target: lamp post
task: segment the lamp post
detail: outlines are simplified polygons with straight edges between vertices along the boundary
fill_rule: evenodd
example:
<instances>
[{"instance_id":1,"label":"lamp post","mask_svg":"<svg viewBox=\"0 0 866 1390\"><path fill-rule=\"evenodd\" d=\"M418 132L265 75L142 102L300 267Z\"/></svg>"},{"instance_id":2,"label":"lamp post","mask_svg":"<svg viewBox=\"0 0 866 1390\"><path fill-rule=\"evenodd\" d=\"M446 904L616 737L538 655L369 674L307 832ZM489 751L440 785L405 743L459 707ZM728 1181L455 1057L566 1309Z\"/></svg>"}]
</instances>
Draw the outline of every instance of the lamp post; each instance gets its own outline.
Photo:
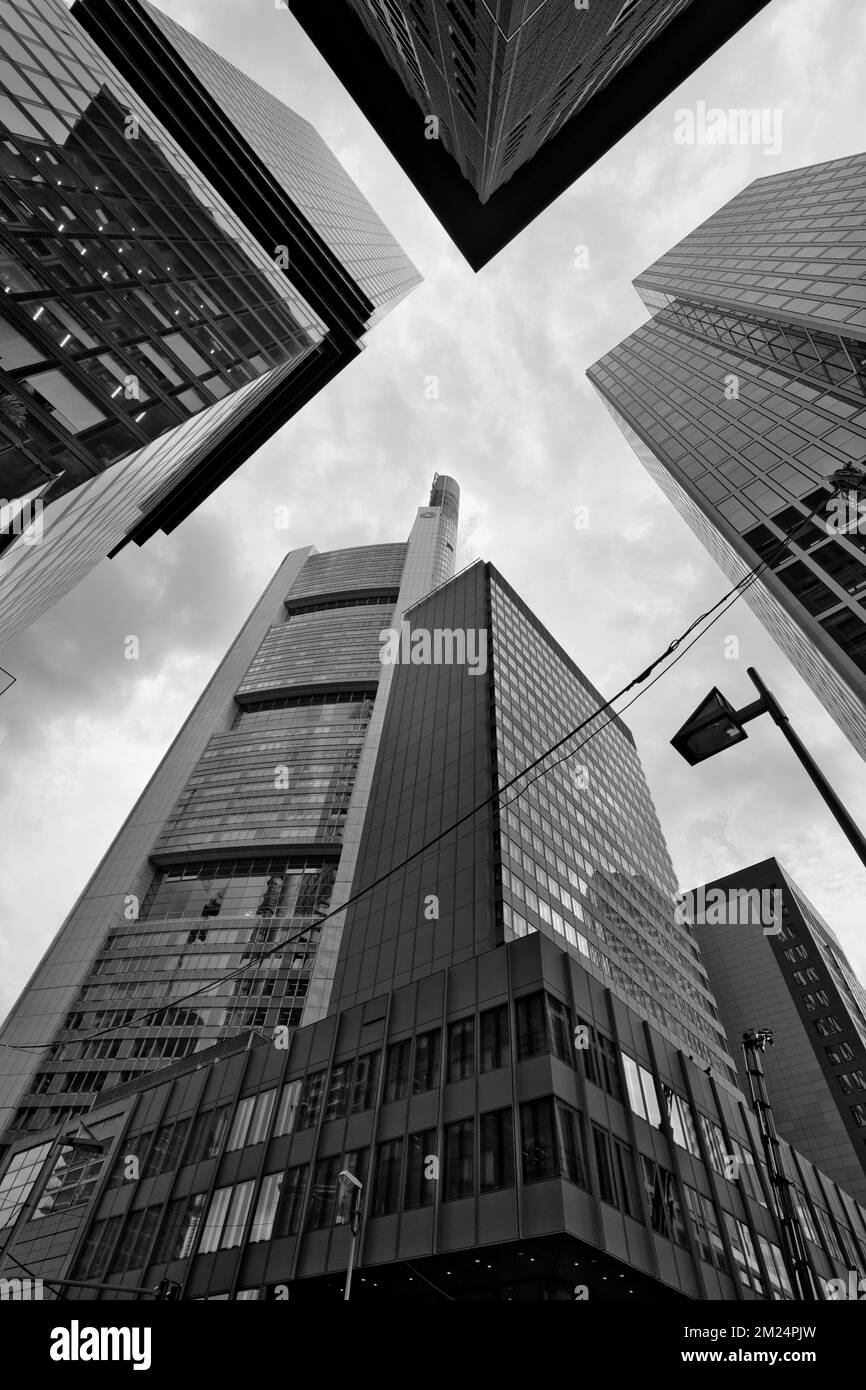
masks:
<instances>
[{"instance_id":1,"label":"lamp post","mask_svg":"<svg viewBox=\"0 0 866 1390\"><path fill-rule=\"evenodd\" d=\"M364 1186L357 1177L346 1169L338 1174L339 1192L337 1218L337 1224L351 1224L351 1240L346 1280L344 1288L344 1301L348 1301L350 1297L359 1221L360 1196Z\"/></svg>"},{"instance_id":2,"label":"lamp post","mask_svg":"<svg viewBox=\"0 0 866 1390\"><path fill-rule=\"evenodd\" d=\"M768 713L782 733L862 862L866 867L866 840L859 828L790 724L789 718L753 667L746 671L759 693L759 699L737 711L717 688L713 689L672 739L671 744L690 765L694 766L748 737L744 725L764 713Z\"/></svg>"}]
</instances>

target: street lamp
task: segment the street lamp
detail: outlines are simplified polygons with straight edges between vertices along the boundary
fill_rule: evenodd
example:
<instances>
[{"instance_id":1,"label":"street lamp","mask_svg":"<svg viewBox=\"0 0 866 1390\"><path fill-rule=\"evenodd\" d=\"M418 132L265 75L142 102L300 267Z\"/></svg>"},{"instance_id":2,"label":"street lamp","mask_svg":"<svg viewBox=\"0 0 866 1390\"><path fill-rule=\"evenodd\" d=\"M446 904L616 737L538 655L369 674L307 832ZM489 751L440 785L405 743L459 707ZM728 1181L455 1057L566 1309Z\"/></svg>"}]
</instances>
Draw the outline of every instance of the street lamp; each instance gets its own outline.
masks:
<instances>
[{"instance_id":1,"label":"street lamp","mask_svg":"<svg viewBox=\"0 0 866 1390\"><path fill-rule=\"evenodd\" d=\"M768 713L784 736L864 865L866 867L866 840L851 816L791 726L788 717L761 679L755 669L750 667L746 672L759 693L759 699L737 711L717 689L713 689L672 739L671 744L692 767L733 744L741 742L748 736L743 726L763 713Z\"/></svg>"},{"instance_id":2,"label":"street lamp","mask_svg":"<svg viewBox=\"0 0 866 1390\"><path fill-rule=\"evenodd\" d=\"M354 1263L359 1219L360 1196L364 1186L359 1179L348 1170L342 1170L338 1175L338 1196L336 1224L351 1224L351 1241L344 1293L344 1301L349 1301Z\"/></svg>"}]
</instances>

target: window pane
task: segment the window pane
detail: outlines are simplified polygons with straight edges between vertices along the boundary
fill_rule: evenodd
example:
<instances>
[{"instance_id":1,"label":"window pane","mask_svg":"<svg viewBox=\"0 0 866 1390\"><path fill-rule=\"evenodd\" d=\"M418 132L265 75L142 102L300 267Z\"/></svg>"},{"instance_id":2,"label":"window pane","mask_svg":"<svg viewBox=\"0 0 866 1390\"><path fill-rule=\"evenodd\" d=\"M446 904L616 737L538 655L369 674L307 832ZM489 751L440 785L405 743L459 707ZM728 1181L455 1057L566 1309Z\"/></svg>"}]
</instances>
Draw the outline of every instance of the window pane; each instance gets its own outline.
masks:
<instances>
[{"instance_id":1,"label":"window pane","mask_svg":"<svg viewBox=\"0 0 866 1390\"><path fill-rule=\"evenodd\" d=\"M519 1060L542 1054L547 1050L544 998L543 993L538 993L522 997L515 1001L515 1008L517 1032L517 1054Z\"/></svg>"},{"instance_id":2,"label":"window pane","mask_svg":"<svg viewBox=\"0 0 866 1390\"><path fill-rule=\"evenodd\" d=\"M376 1083L378 1072L378 1053L374 1052L358 1057L356 1065L355 1076L352 1091L351 1114L359 1113L372 1108L375 1102Z\"/></svg>"},{"instance_id":3,"label":"window pane","mask_svg":"<svg viewBox=\"0 0 866 1390\"><path fill-rule=\"evenodd\" d=\"M485 1073L510 1064L510 1049L508 1025L508 1012L506 1004L480 1013L480 1072Z\"/></svg>"},{"instance_id":4,"label":"window pane","mask_svg":"<svg viewBox=\"0 0 866 1390\"><path fill-rule=\"evenodd\" d=\"M308 1208L306 1225L308 1229L318 1229L332 1224L335 1210L337 1177L339 1165L339 1158L335 1156L318 1162L314 1168L313 1180Z\"/></svg>"},{"instance_id":5,"label":"window pane","mask_svg":"<svg viewBox=\"0 0 866 1390\"><path fill-rule=\"evenodd\" d=\"M435 1137L435 1128L408 1135L406 1173L404 1195L404 1207L408 1209L429 1206L434 1203L435 1191L435 1178L426 1176L428 1165L428 1158L436 1158ZM429 1171L435 1171L435 1164Z\"/></svg>"},{"instance_id":6,"label":"window pane","mask_svg":"<svg viewBox=\"0 0 866 1390\"><path fill-rule=\"evenodd\" d=\"M440 1030L437 1029L420 1035L416 1038L412 1088L413 1094L419 1094L436 1088L439 1083L440 1059Z\"/></svg>"},{"instance_id":7,"label":"window pane","mask_svg":"<svg viewBox=\"0 0 866 1390\"><path fill-rule=\"evenodd\" d=\"M480 1116L481 1149L480 1156L480 1190L484 1192L514 1186L514 1160L512 1111L509 1107Z\"/></svg>"},{"instance_id":8,"label":"window pane","mask_svg":"<svg viewBox=\"0 0 866 1390\"><path fill-rule=\"evenodd\" d=\"M298 1230L300 1214L308 1165L304 1164L289 1168L283 1178L275 1225L274 1238L295 1234Z\"/></svg>"},{"instance_id":9,"label":"window pane","mask_svg":"<svg viewBox=\"0 0 866 1390\"><path fill-rule=\"evenodd\" d=\"M411 1046L411 1039L389 1046L387 1054L385 1084L383 1101L388 1103L405 1098L408 1094L409 1086L409 1073Z\"/></svg>"},{"instance_id":10,"label":"window pane","mask_svg":"<svg viewBox=\"0 0 866 1390\"><path fill-rule=\"evenodd\" d=\"M229 1186L216 1190L213 1195L205 1224L201 1242L199 1248L200 1253L205 1253L217 1249L231 1198L232 1188Z\"/></svg>"},{"instance_id":11,"label":"window pane","mask_svg":"<svg viewBox=\"0 0 866 1390\"><path fill-rule=\"evenodd\" d=\"M379 1216L397 1211L399 1207L400 1187L400 1176L402 1164L403 1143L402 1138L378 1144L372 1216Z\"/></svg>"},{"instance_id":12,"label":"window pane","mask_svg":"<svg viewBox=\"0 0 866 1390\"><path fill-rule=\"evenodd\" d=\"M290 1134L294 1128L301 1087L301 1083L298 1079L285 1084L282 1090L274 1131L274 1137Z\"/></svg>"},{"instance_id":13,"label":"window pane","mask_svg":"<svg viewBox=\"0 0 866 1390\"><path fill-rule=\"evenodd\" d=\"M523 1180L527 1183L544 1180L556 1176L557 1168L553 1121L553 1106L550 1098L525 1103L520 1105L521 1147Z\"/></svg>"},{"instance_id":14,"label":"window pane","mask_svg":"<svg viewBox=\"0 0 866 1390\"><path fill-rule=\"evenodd\" d=\"M276 1089L274 1088L260 1094L256 1100L252 1121L246 1141L249 1146L264 1141L274 1107L276 1095Z\"/></svg>"},{"instance_id":15,"label":"window pane","mask_svg":"<svg viewBox=\"0 0 866 1390\"><path fill-rule=\"evenodd\" d=\"M248 1181L235 1186L222 1237L221 1248L231 1248L241 1243L245 1225L251 1204L254 1186L254 1181Z\"/></svg>"},{"instance_id":16,"label":"window pane","mask_svg":"<svg viewBox=\"0 0 866 1390\"><path fill-rule=\"evenodd\" d=\"M474 1073L474 1018L466 1018L450 1025L448 1031L448 1058L447 1079L449 1083L472 1077Z\"/></svg>"},{"instance_id":17,"label":"window pane","mask_svg":"<svg viewBox=\"0 0 866 1390\"><path fill-rule=\"evenodd\" d=\"M280 1196L282 1174L276 1173L265 1177L262 1184L250 1235L250 1243L271 1239L272 1233Z\"/></svg>"},{"instance_id":18,"label":"window pane","mask_svg":"<svg viewBox=\"0 0 866 1390\"><path fill-rule=\"evenodd\" d=\"M255 1104L255 1097L249 1097L240 1101L232 1126L227 1147L228 1152L242 1148L244 1144Z\"/></svg>"},{"instance_id":19,"label":"window pane","mask_svg":"<svg viewBox=\"0 0 866 1390\"><path fill-rule=\"evenodd\" d=\"M352 1062L343 1062L335 1065L332 1070L324 1119L329 1120L344 1117L347 1111L350 1084L353 1067Z\"/></svg>"},{"instance_id":20,"label":"window pane","mask_svg":"<svg viewBox=\"0 0 866 1390\"><path fill-rule=\"evenodd\" d=\"M296 1127L300 1130L312 1127L317 1123L323 1095L325 1076L325 1070L306 1076L303 1083Z\"/></svg>"},{"instance_id":21,"label":"window pane","mask_svg":"<svg viewBox=\"0 0 866 1390\"><path fill-rule=\"evenodd\" d=\"M474 1192L474 1119L465 1119L444 1127L444 1163L445 1171L443 1200L457 1199L470 1195Z\"/></svg>"}]
</instances>

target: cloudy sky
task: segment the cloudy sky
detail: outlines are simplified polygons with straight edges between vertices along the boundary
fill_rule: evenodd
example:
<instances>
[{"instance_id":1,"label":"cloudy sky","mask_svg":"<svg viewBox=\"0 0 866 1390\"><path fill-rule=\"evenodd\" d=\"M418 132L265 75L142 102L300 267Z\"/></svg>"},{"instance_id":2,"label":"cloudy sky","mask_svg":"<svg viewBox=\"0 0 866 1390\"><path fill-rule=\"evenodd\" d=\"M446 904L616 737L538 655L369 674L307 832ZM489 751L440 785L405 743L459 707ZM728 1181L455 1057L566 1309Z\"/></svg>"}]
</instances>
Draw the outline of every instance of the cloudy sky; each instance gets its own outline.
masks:
<instances>
[{"instance_id":1,"label":"cloudy sky","mask_svg":"<svg viewBox=\"0 0 866 1390\"><path fill-rule=\"evenodd\" d=\"M365 352L176 531L108 561L0 654L18 681L0 700L0 1016L12 1003L111 841L286 549L311 543L321 550L404 538L436 471L455 475L463 491L460 565L480 556L494 563L605 694L617 689L728 588L727 581L642 469L585 379L586 368L647 317L630 280L748 183L770 173L860 152L866 115L861 56L866 46L866 8L837 0L776 0L475 277L290 15L268 0L160 0L162 8L313 122L423 272L425 283L370 335ZM756 664L859 822L866 825L863 763L742 602L628 713L683 888L776 854L839 934L861 976L866 975L862 867L768 719L751 726L749 742L693 771L669 747L670 736L714 683L739 704L754 698L745 667ZM676 144L676 111L700 102L719 107L769 108L783 113L782 150ZM140 661L124 660L124 637L139 637ZM290 531L274 528L275 507L290 507ZM574 528L575 507L589 507L589 529ZM424 397L428 376L439 377L439 399ZM739 637L739 659L724 657L729 636ZM588 247L589 266L575 268L575 247Z\"/></svg>"}]
</instances>

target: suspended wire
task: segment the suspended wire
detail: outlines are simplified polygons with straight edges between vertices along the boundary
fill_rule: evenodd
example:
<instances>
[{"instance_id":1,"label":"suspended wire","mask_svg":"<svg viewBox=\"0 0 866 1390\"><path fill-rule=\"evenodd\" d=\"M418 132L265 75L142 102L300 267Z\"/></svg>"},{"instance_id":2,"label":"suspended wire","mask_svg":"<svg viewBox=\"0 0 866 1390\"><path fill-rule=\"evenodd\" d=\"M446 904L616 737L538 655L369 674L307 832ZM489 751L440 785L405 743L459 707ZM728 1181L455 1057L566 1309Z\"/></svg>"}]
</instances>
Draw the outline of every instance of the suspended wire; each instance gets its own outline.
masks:
<instances>
[{"instance_id":1,"label":"suspended wire","mask_svg":"<svg viewBox=\"0 0 866 1390\"><path fill-rule=\"evenodd\" d=\"M142 1024L168 1010L213 991L261 965L265 960L316 929L352 905L409 865L486 808L501 800L504 794L533 772L636 686L642 685L668 657L678 652L674 660L617 712L574 749L529 780L504 806L509 807L539 778L581 750L588 742L612 723L680 660L691 648L757 580L802 528L811 521L821 504L820 499L808 515L787 531L774 552L746 573L721 599L700 615L642 671L571 730L502 785L417 849L319 918L258 953L256 958L188 993L143 1011L138 1017L121 1024L112 1024L69 1041L86 1042ZM0 1047L10 1050L44 1052L51 1043L16 1044L0 1041ZM707 619L713 619L679 652L683 642Z\"/></svg>"}]
</instances>

